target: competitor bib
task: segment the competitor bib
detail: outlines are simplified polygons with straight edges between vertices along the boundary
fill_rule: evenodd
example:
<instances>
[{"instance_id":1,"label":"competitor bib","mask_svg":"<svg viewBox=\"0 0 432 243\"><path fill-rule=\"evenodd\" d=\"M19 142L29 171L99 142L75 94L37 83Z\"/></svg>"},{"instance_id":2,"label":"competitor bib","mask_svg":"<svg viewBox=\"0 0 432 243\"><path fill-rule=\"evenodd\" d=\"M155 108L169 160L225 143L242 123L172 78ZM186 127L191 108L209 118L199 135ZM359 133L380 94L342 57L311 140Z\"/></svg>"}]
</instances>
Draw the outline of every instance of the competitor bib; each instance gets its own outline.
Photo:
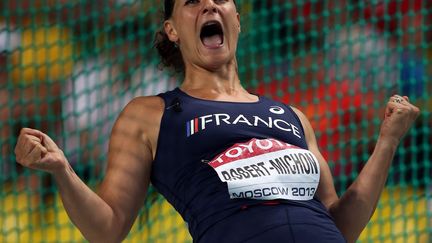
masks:
<instances>
[{"instance_id":1,"label":"competitor bib","mask_svg":"<svg viewBox=\"0 0 432 243\"><path fill-rule=\"evenodd\" d=\"M314 155L308 150L274 139L253 139L245 143L237 143L216 157L208 163L217 173L222 182L227 182L230 198L249 198L267 200L278 199L301 200L308 200L312 199L318 186L320 175L320 170L318 161Z\"/></svg>"}]
</instances>

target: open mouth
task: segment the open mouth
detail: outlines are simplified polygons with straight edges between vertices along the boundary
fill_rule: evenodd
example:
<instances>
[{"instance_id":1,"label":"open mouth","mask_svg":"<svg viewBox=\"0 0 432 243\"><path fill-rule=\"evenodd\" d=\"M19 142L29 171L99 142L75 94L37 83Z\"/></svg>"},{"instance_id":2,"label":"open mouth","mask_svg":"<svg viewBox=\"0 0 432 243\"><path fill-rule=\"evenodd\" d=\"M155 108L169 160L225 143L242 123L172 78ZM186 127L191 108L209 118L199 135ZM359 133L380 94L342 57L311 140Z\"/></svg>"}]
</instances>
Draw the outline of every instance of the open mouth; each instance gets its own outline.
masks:
<instances>
[{"instance_id":1,"label":"open mouth","mask_svg":"<svg viewBox=\"0 0 432 243\"><path fill-rule=\"evenodd\" d=\"M205 47L213 49L222 46L223 42L223 32L222 25L217 21L209 21L204 24L201 29L200 37L202 42Z\"/></svg>"}]
</instances>

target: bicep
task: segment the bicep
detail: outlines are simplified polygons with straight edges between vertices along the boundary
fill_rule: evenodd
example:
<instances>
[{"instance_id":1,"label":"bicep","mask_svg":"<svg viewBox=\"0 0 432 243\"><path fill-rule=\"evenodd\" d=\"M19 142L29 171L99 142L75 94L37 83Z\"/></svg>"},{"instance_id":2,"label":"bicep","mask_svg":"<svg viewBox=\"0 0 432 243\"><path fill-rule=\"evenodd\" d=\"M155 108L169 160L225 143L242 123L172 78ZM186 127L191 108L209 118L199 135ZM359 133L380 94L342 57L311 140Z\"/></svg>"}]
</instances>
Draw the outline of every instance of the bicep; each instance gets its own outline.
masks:
<instances>
[{"instance_id":1,"label":"bicep","mask_svg":"<svg viewBox=\"0 0 432 243\"><path fill-rule=\"evenodd\" d=\"M301 122L304 129L306 142L307 142L308 148L316 157L319 163L320 167L320 180L319 185L317 191L317 196L328 210L331 205L337 201L338 197L335 190L331 173L330 169L327 162L319 150L316 139L315 134L311 125L306 116L302 112L295 108L293 109L299 117Z\"/></svg>"},{"instance_id":2,"label":"bicep","mask_svg":"<svg viewBox=\"0 0 432 243\"><path fill-rule=\"evenodd\" d=\"M315 155L319 162L320 168L320 180L319 185L317 191L317 195L318 197L327 209L329 209L332 204L338 200L338 197L335 190L332 175L329 167L327 162L322 155L316 146L315 147L310 145L309 146L309 150Z\"/></svg>"},{"instance_id":3,"label":"bicep","mask_svg":"<svg viewBox=\"0 0 432 243\"><path fill-rule=\"evenodd\" d=\"M139 122L139 118L134 116L132 112L128 112L127 107L118 118L113 128L110 140L108 159L108 164L105 177L99 190L99 194L111 207L116 217L125 228L126 231L131 226L144 202L150 179L151 164L152 158L151 147L145 134L140 127Z\"/></svg>"}]
</instances>

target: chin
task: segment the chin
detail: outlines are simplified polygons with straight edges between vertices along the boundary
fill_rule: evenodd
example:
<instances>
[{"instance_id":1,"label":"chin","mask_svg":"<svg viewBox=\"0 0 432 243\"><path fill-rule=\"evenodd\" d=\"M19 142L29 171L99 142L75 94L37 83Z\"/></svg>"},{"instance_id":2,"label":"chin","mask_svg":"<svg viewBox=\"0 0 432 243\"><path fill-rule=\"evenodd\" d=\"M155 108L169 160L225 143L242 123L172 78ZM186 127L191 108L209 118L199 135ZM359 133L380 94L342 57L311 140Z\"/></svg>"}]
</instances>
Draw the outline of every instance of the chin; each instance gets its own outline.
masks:
<instances>
[{"instance_id":1,"label":"chin","mask_svg":"<svg viewBox=\"0 0 432 243\"><path fill-rule=\"evenodd\" d=\"M225 58L217 59L219 58L214 58L204 63L203 67L208 70L215 71L235 63L233 59L231 58Z\"/></svg>"}]
</instances>

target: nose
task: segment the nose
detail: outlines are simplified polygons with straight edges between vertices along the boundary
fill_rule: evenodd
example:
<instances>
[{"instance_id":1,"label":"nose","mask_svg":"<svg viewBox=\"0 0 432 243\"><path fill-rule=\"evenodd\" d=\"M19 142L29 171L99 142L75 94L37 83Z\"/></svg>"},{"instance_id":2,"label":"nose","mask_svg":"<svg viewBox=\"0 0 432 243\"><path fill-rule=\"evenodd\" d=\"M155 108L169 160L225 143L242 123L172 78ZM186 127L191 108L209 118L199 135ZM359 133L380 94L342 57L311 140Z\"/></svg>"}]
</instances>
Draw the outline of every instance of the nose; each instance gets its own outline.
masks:
<instances>
[{"instance_id":1,"label":"nose","mask_svg":"<svg viewBox=\"0 0 432 243\"><path fill-rule=\"evenodd\" d=\"M214 0L204 0L203 13L203 14L208 13L216 13L218 12L216 4L215 5Z\"/></svg>"}]
</instances>

